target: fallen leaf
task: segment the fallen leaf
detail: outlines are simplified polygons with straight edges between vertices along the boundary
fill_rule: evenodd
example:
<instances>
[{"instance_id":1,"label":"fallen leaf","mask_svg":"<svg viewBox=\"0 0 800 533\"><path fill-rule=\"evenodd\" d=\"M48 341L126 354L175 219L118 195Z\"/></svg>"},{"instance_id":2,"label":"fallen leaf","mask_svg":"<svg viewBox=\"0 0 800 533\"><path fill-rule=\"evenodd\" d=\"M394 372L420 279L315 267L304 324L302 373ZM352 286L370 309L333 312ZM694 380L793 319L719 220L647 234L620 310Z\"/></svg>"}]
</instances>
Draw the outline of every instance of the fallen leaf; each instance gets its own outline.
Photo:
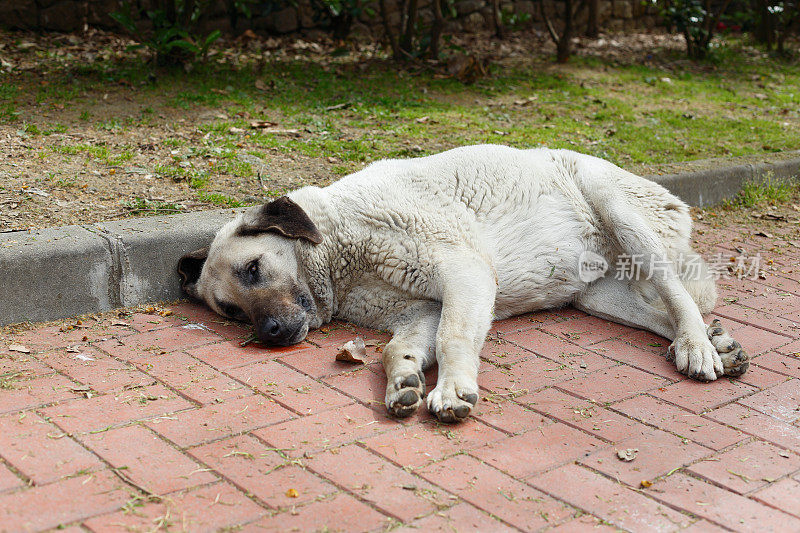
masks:
<instances>
[{"instance_id":1,"label":"fallen leaf","mask_svg":"<svg viewBox=\"0 0 800 533\"><path fill-rule=\"evenodd\" d=\"M760 231L754 234L757 236L759 236L769 238L773 238L773 235L769 233L762 231Z\"/></svg>"},{"instance_id":2,"label":"fallen leaf","mask_svg":"<svg viewBox=\"0 0 800 533\"><path fill-rule=\"evenodd\" d=\"M335 359L338 361L350 362L354 363L363 364L366 362L366 350L364 341L359 335L353 340L349 341L342 346L337 354Z\"/></svg>"},{"instance_id":3,"label":"fallen leaf","mask_svg":"<svg viewBox=\"0 0 800 533\"><path fill-rule=\"evenodd\" d=\"M640 487L643 488L648 488L652 486L653 484L651 481L647 480L642 480L640 483Z\"/></svg>"},{"instance_id":4,"label":"fallen leaf","mask_svg":"<svg viewBox=\"0 0 800 533\"><path fill-rule=\"evenodd\" d=\"M13 344L8 346L8 350L21 353L30 353L30 349L23 345Z\"/></svg>"},{"instance_id":5,"label":"fallen leaf","mask_svg":"<svg viewBox=\"0 0 800 533\"><path fill-rule=\"evenodd\" d=\"M299 497L299 493L297 489L291 488L286 491L286 496L290 498L297 498Z\"/></svg>"},{"instance_id":6,"label":"fallen leaf","mask_svg":"<svg viewBox=\"0 0 800 533\"><path fill-rule=\"evenodd\" d=\"M634 448L622 450L617 450L617 457L621 460L626 462L630 462L634 460L638 454L639 450Z\"/></svg>"}]
</instances>

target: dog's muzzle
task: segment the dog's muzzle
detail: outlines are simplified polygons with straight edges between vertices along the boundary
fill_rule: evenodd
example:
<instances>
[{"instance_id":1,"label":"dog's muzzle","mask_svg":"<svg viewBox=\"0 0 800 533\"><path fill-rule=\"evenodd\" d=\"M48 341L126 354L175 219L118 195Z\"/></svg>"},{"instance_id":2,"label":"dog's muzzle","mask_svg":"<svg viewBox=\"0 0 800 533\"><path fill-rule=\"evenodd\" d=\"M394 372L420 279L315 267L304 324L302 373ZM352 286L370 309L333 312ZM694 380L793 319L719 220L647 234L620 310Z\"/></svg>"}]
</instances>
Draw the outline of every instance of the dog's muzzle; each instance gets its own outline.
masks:
<instances>
[{"instance_id":1,"label":"dog's muzzle","mask_svg":"<svg viewBox=\"0 0 800 533\"><path fill-rule=\"evenodd\" d=\"M256 332L260 341L264 344L285 346L298 343L304 339L308 331L306 324L304 319L289 320L272 317L268 317L258 322Z\"/></svg>"}]
</instances>

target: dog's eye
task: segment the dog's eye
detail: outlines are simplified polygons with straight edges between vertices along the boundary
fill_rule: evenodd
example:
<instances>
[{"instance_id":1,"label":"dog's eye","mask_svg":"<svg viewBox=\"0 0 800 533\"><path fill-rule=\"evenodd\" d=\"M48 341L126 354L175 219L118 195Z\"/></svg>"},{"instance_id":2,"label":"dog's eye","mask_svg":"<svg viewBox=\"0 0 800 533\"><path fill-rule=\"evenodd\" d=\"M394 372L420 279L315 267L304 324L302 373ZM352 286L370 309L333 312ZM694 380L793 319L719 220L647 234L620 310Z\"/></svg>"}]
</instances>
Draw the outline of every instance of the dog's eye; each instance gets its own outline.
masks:
<instances>
[{"instance_id":1,"label":"dog's eye","mask_svg":"<svg viewBox=\"0 0 800 533\"><path fill-rule=\"evenodd\" d=\"M306 296L301 294L298 298L298 302L303 308L307 310L311 308L311 304L309 300Z\"/></svg>"},{"instance_id":2,"label":"dog's eye","mask_svg":"<svg viewBox=\"0 0 800 533\"><path fill-rule=\"evenodd\" d=\"M255 283L259 278L259 264L257 259L248 264L247 269L247 276L250 283Z\"/></svg>"}]
</instances>

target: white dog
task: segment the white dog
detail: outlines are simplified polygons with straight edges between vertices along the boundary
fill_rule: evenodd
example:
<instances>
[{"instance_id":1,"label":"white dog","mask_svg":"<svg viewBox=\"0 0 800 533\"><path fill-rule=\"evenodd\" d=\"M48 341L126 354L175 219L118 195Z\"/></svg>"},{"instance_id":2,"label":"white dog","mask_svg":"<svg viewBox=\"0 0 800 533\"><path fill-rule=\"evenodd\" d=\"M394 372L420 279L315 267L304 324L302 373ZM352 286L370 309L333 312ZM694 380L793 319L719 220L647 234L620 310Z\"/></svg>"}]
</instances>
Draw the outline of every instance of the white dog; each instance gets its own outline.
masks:
<instances>
[{"instance_id":1,"label":"white dog","mask_svg":"<svg viewBox=\"0 0 800 533\"><path fill-rule=\"evenodd\" d=\"M521 150L500 146L469 146L418 159L380 161L325 188L305 187L263 206L251 208L221 229L209 248L185 255L179 266L185 290L227 317L252 321L262 342L287 345L304 339L308 331L336 317L369 327L391 330L393 337L382 353L387 380L386 407L396 416L409 416L425 398L423 370L438 361L438 385L426 395L428 408L443 422L467 418L478 398L477 377L480 351L492 320L532 311L569 305L612 321L650 330L673 341L668 352L679 371L701 381L745 372L748 366L747 354L716 322L706 327L700 314L713 310L717 293L703 261L690 248L691 221L687 205L662 187L603 160L565 150ZM636 265L630 272L619 272L616 266L626 263Z\"/></svg>"}]
</instances>

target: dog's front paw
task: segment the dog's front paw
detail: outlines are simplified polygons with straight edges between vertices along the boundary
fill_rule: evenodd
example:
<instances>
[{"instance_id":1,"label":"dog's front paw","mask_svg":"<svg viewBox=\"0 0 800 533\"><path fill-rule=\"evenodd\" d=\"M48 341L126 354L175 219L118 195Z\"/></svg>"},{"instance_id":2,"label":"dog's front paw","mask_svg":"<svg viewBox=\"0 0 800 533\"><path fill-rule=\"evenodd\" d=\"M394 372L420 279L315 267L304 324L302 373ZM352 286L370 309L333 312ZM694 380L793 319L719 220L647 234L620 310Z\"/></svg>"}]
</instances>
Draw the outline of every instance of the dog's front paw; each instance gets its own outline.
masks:
<instances>
[{"instance_id":1,"label":"dog's front paw","mask_svg":"<svg viewBox=\"0 0 800 533\"><path fill-rule=\"evenodd\" d=\"M478 384L473 380L462 378L452 378L440 377L438 384L428 395L427 403L429 411L437 417L440 421L449 423L458 422L468 417L478 400Z\"/></svg>"},{"instance_id":2,"label":"dog's front paw","mask_svg":"<svg viewBox=\"0 0 800 533\"><path fill-rule=\"evenodd\" d=\"M721 358L725 375L735 377L743 374L749 369L749 356L739 343L728 334L724 329L720 321L716 319L708 326L707 333L709 339Z\"/></svg>"},{"instance_id":3,"label":"dog's front paw","mask_svg":"<svg viewBox=\"0 0 800 533\"><path fill-rule=\"evenodd\" d=\"M396 376L388 380L385 398L385 403L390 414L397 417L406 417L415 412L422 402L422 398L425 396L425 380L424 373L420 372Z\"/></svg>"},{"instance_id":4,"label":"dog's front paw","mask_svg":"<svg viewBox=\"0 0 800 533\"><path fill-rule=\"evenodd\" d=\"M678 371L694 379L701 381L713 381L724 374L722 362L719 354L707 337L687 333L678 336L668 348L667 359L674 362Z\"/></svg>"}]
</instances>

